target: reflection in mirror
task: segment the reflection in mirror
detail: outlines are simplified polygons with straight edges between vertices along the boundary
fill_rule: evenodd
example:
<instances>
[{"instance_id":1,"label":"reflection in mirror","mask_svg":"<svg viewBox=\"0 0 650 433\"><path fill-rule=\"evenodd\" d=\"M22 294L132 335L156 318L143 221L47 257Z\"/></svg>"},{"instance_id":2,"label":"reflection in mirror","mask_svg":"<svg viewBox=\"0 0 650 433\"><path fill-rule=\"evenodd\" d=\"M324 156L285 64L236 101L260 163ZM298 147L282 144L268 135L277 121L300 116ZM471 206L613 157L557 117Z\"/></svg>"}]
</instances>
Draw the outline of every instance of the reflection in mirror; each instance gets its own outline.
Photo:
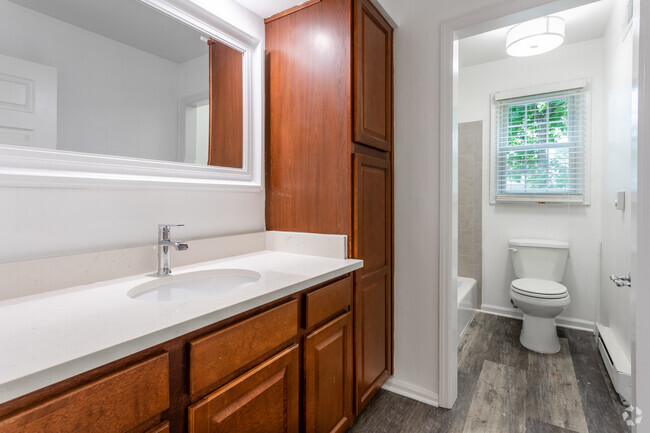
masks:
<instances>
[{"instance_id":1,"label":"reflection in mirror","mask_svg":"<svg viewBox=\"0 0 650 433\"><path fill-rule=\"evenodd\" d=\"M153 160L181 162L239 168L243 167L243 53L207 37L202 33L136 0L0 0L0 144Z\"/></svg>"}]
</instances>

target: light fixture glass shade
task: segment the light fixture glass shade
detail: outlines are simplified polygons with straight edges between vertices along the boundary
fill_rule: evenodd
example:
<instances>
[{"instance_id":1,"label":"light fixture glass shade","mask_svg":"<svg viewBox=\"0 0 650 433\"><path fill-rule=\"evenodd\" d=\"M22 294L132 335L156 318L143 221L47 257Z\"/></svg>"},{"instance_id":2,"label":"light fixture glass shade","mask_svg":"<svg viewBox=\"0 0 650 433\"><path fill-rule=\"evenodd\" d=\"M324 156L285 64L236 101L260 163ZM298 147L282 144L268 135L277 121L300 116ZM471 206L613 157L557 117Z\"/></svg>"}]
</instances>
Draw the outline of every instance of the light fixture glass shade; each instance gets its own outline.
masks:
<instances>
[{"instance_id":1,"label":"light fixture glass shade","mask_svg":"<svg viewBox=\"0 0 650 433\"><path fill-rule=\"evenodd\" d=\"M564 42L565 30L565 23L562 18L554 16L547 16L519 24L510 29L506 36L506 51L510 56L519 57L531 56L541 54L552 50L560 46Z\"/></svg>"}]
</instances>

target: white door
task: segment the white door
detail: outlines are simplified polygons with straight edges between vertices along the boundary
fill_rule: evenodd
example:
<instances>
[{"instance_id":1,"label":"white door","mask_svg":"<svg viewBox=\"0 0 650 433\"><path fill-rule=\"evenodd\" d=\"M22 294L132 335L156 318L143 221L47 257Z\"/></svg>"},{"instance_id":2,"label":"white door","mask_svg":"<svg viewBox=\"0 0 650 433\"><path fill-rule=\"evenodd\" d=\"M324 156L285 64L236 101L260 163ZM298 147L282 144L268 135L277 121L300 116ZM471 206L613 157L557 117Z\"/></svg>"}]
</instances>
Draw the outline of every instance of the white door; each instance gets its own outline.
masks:
<instances>
[{"instance_id":1,"label":"white door","mask_svg":"<svg viewBox=\"0 0 650 433\"><path fill-rule=\"evenodd\" d=\"M57 141L57 69L52 67L39 64L8 56L0 55L0 144L5 144L32 147L56 149Z\"/></svg>"}]
</instances>

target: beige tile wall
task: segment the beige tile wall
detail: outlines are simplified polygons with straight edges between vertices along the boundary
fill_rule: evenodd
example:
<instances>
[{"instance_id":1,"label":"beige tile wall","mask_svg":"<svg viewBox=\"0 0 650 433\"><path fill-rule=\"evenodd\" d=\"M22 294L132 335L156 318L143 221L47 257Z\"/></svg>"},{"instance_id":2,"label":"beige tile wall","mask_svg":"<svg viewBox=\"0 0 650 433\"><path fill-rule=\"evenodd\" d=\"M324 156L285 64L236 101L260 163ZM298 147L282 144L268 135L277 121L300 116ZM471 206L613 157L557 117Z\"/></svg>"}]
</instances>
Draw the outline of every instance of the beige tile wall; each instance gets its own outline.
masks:
<instances>
[{"instance_id":1,"label":"beige tile wall","mask_svg":"<svg viewBox=\"0 0 650 433\"><path fill-rule=\"evenodd\" d=\"M482 157L482 121L459 123L459 168L458 172L459 182L458 228L459 232L458 255L458 276L474 278L478 283L478 305L481 305L482 245Z\"/></svg>"}]
</instances>

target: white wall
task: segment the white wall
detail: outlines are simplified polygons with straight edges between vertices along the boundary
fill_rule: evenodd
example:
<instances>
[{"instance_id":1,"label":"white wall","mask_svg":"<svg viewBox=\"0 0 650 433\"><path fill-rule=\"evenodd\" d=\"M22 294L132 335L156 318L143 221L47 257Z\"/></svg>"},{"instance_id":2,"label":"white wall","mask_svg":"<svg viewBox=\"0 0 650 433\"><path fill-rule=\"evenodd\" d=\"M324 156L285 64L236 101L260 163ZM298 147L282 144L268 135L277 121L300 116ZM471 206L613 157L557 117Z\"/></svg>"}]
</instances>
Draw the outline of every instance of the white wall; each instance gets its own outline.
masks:
<instances>
[{"instance_id":1,"label":"white wall","mask_svg":"<svg viewBox=\"0 0 650 433\"><path fill-rule=\"evenodd\" d=\"M178 84L179 65L156 56L7 1L1 0L0 5L0 53L56 68L58 72L58 149L165 160L176 160L178 156L177 136L178 126Z\"/></svg>"},{"instance_id":2,"label":"white wall","mask_svg":"<svg viewBox=\"0 0 650 433\"><path fill-rule=\"evenodd\" d=\"M610 327L628 360L631 360L632 316L631 288L617 288L609 279L610 274L626 275L631 269L632 239L631 204L631 165L632 97L633 35L631 30L624 40L621 24L626 6L626 0L618 0L615 6L604 38L605 46L605 55L608 60L605 64L605 110L608 120L605 125L605 143L603 155L603 187L602 191L603 203L602 210L603 228L602 232L603 250L601 274L601 305L599 322ZM613 206L616 191L626 191L626 211L617 211Z\"/></svg>"},{"instance_id":3,"label":"white wall","mask_svg":"<svg viewBox=\"0 0 650 433\"><path fill-rule=\"evenodd\" d=\"M137 245L153 244L156 240L158 223L185 223L186 227L177 230L175 236L182 239L191 239L264 230L264 192L242 192L167 190L76 189L72 188L17 188L0 186L0 237L6 247L0 248L0 262L9 262L24 259L63 255L88 251L98 251ZM260 39L263 47L264 27L262 19L230 0L221 0L218 7L211 5L218 18L237 24L244 32Z\"/></svg>"},{"instance_id":4,"label":"white wall","mask_svg":"<svg viewBox=\"0 0 650 433\"><path fill-rule=\"evenodd\" d=\"M179 65L179 96L180 100L179 107L181 121L178 138L181 148L184 148L184 161L207 165L209 146L209 107L207 103L209 99L210 66L209 61L209 53L193 59ZM206 105L195 104L202 100ZM197 108L188 110L187 105Z\"/></svg>"},{"instance_id":5,"label":"white wall","mask_svg":"<svg viewBox=\"0 0 650 433\"><path fill-rule=\"evenodd\" d=\"M434 2L427 0L380 0L381 4L398 25L394 35L394 85L395 147L394 158L395 206L394 345L394 379L415 387L437 401L439 385L439 326L438 321L439 301L439 176L439 65L440 45L439 32L440 22L451 15L496 2L489 0L447 0Z\"/></svg>"},{"instance_id":6,"label":"white wall","mask_svg":"<svg viewBox=\"0 0 650 433\"><path fill-rule=\"evenodd\" d=\"M179 65L178 79L179 81L179 97L181 98L201 94L208 96L210 75L209 74L210 69L209 58L209 53L205 55L192 59Z\"/></svg>"},{"instance_id":7,"label":"white wall","mask_svg":"<svg viewBox=\"0 0 650 433\"><path fill-rule=\"evenodd\" d=\"M571 304L561 317L579 320L574 324L585 325L595 320L599 288L599 259L601 224L601 151L603 143L603 40L597 39L563 46L547 54L525 58L512 58L461 68L459 74L459 95L458 110L459 122L483 120L483 158L483 308L489 311L512 312L508 285L515 278L508 250L508 240L512 238L544 238L570 241L570 255L564 280L571 297ZM591 206L562 204L541 205L533 204L489 204L490 148L490 125L491 93L525 88L583 78L591 79L591 136L589 154L591 165Z\"/></svg>"}]
</instances>

